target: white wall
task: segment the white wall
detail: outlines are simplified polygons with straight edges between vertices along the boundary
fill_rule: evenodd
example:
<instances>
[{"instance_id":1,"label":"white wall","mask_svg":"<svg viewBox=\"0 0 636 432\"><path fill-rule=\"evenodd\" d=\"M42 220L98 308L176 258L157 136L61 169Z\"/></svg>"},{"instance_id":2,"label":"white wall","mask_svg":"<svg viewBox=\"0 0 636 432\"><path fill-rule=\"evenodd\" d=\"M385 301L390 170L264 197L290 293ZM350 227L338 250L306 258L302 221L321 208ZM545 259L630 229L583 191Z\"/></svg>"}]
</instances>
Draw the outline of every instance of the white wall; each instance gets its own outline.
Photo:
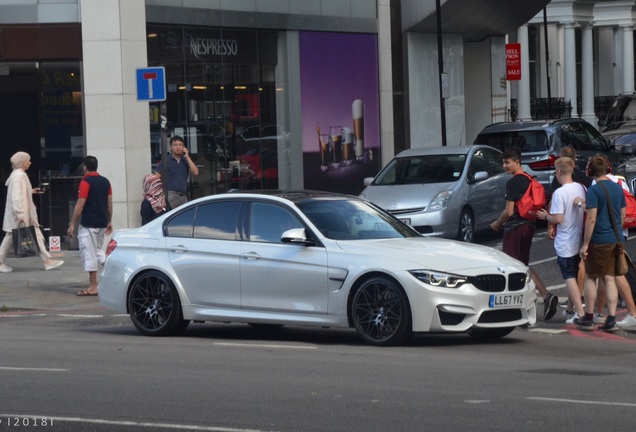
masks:
<instances>
[{"instance_id":1,"label":"white wall","mask_svg":"<svg viewBox=\"0 0 636 432\"><path fill-rule=\"evenodd\" d=\"M437 41L436 34L422 33L408 33L406 41L409 61L408 69L409 93L410 148L437 147L442 145L441 134L441 117L439 87L439 75ZM443 38L444 64L444 72L448 74L449 86L449 98L445 102L447 145L466 145L465 128L464 58L463 40L461 35L451 35L445 34Z\"/></svg>"}]
</instances>

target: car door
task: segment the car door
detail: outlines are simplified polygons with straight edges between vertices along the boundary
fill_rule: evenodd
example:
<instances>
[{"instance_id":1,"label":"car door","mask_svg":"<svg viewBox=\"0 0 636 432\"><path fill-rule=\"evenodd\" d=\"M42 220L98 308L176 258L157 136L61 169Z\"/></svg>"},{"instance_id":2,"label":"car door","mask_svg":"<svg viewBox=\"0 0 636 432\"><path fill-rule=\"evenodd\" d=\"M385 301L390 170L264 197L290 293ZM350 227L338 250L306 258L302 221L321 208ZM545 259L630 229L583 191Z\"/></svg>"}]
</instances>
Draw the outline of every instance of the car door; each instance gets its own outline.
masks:
<instances>
[{"instance_id":1,"label":"car door","mask_svg":"<svg viewBox=\"0 0 636 432\"><path fill-rule=\"evenodd\" d=\"M306 227L291 209L274 203L253 202L247 219L249 223L249 241L241 242L240 266L241 284L241 304L243 309L297 313L326 314L328 307L328 266L327 253L324 247L282 243L281 236L288 229Z\"/></svg>"},{"instance_id":2,"label":"car door","mask_svg":"<svg viewBox=\"0 0 636 432\"><path fill-rule=\"evenodd\" d=\"M172 218L167 225L166 246L174 272L186 292L191 304L212 307L240 307L240 285L239 262L240 244L238 240L237 227L241 205L241 201L217 201L194 206Z\"/></svg>"},{"instance_id":3,"label":"car door","mask_svg":"<svg viewBox=\"0 0 636 432\"><path fill-rule=\"evenodd\" d=\"M481 229L493 222L500 215L504 205L505 185L506 180L502 174L504 172L501 166L501 153L494 149L482 148L474 151L469 162L469 170L468 174L470 186L472 190L469 202L474 211L475 225L477 229ZM480 171L485 171L489 174L487 179L478 181L474 180L474 174Z\"/></svg>"}]
</instances>

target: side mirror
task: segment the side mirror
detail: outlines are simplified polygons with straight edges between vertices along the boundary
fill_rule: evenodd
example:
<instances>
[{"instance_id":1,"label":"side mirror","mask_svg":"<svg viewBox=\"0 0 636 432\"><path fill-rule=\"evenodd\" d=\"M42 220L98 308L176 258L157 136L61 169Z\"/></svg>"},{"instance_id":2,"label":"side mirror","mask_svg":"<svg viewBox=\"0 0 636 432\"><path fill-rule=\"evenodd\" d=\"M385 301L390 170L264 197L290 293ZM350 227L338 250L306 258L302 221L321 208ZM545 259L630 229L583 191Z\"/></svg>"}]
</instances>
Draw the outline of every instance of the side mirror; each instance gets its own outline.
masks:
<instances>
[{"instance_id":1,"label":"side mirror","mask_svg":"<svg viewBox=\"0 0 636 432\"><path fill-rule=\"evenodd\" d=\"M285 231L280 238L282 243L288 243L309 246L315 245L315 242L313 240L307 239L305 229L303 228L296 228Z\"/></svg>"},{"instance_id":2,"label":"side mirror","mask_svg":"<svg viewBox=\"0 0 636 432\"><path fill-rule=\"evenodd\" d=\"M477 171L473 177L472 182L477 182L481 181L486 180L489 176L488 172L484 171Z\"/></svg>"},{"instance_id":3,"label":"side mirror","mask_svg":"<svg viewBox=\"0 0 636 432\"><path fill-rule=\"evenodd\" d=\"M605 118L603 118L598 120L598 126L605 127L607 123Z\"/></svg>"},{"instance_id":4,"label":"side mirror","mask_svg":"<svg viewBox=\"0 0 636 432\"><path fill-rule=\"evenodd\" d=\"M371 184L374 178L372 177L366 177L368 178L364 178L363 182L363 186L367 187L368 186Z\"/></svg>"}]
</instances>

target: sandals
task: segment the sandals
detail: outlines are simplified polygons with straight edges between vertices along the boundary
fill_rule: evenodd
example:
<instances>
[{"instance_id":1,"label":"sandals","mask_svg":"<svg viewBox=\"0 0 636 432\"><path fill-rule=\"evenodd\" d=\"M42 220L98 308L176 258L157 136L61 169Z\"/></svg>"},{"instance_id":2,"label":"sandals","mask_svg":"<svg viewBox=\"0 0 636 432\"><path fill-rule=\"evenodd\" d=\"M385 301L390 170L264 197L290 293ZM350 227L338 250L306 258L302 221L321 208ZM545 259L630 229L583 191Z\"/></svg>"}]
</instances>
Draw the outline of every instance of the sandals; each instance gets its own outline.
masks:
<instances>
[{"instance_id":1,"label":"sandals","mask_svg":"<svg viewBox=\"0 0 636 432\"><path fill-rule=\"evenodd\" d=\"M85 289L81 291L80 291L75 295L80 296L96 296L99 294L96 292L91 292L86 289Z\"/></svg>"}]
</instances>

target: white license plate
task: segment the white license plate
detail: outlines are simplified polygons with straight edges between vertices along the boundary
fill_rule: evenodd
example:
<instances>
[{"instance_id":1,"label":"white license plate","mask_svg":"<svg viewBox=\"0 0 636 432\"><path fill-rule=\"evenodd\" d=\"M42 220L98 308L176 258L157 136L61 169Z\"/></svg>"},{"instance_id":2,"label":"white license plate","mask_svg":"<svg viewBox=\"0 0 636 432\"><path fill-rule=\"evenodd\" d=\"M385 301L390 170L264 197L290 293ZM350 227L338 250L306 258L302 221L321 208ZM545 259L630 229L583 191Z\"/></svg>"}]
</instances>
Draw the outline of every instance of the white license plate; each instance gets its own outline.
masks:
<instances>
[{"instance_id":1,"label":"white license plate","mask_svg":"<svg viewBox=\"0 0 636 432\"><path fill-rule=\"evenodd\" d=\"M404 223L408 225L411 225L411 219L409 218L405 218L407 219L400 218L399 220Z\"/></svg>"},{"instance_id":2,"label":"white license plate","mask_svg":"<svg viewBox=\"0 0 636 432\"><path fill-rule=\"evenodd\" d=\"M514 306L522 306L524 294L492 294L489 298L489 308L504 308Z\"/></svg>"}]
</instances>

